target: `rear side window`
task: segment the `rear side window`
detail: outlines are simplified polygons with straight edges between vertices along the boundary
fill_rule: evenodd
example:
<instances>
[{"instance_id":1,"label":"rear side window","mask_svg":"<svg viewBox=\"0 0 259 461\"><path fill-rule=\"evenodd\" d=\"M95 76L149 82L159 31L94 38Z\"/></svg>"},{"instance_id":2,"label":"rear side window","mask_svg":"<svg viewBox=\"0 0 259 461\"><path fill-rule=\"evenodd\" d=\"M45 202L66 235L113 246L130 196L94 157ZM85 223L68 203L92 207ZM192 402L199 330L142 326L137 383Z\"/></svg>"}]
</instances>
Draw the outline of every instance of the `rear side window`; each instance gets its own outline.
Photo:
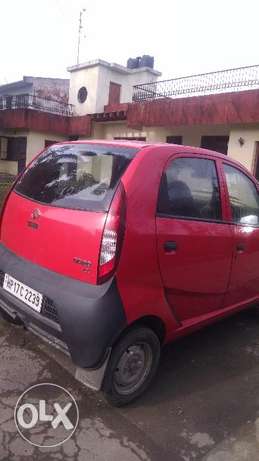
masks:
<instances>
[{"instance_id":1,"label":"rear side window","mask_svg":"<svg viewBox=\"0 0 259 461\"><path fill-rule=\"evenodd\" d=\"M221 208L219 186L216 170L215 162L212 160L197 158L179 158L172 161L166 169L161 180L158 205L158 212L164 214L175 217L199 219L214 220L221 220Z\"/></svg>"},{"instance_id":2,"label":"rear side window","mask_svg":"<svg viewBox=\"0 0 259 461\"><path fill-rule=\"evenodd\" d=\"M254 183L249 179L246 175L236 168L226 164L224 164L224 168L232 213L232 218L234 222L239 223L245 223L247 218L255 217L255 221L254 224L259 225L259 199L257 190Z\"/></svg>"},{"instance_id":3,"label":"rear side window","mask_svg":"<svg viewBox=\"0 0 259 461\"><path fill-rule=\"evenodd\" d=\"M109 207L116 186L120 178L136 153L137 149L107 145L89 144L65 144L51 147L40 155L25 172L15 187L16 192L28 198L44 204L67 208L97 211L107 211Z\"/></svg>"}]
</instances>

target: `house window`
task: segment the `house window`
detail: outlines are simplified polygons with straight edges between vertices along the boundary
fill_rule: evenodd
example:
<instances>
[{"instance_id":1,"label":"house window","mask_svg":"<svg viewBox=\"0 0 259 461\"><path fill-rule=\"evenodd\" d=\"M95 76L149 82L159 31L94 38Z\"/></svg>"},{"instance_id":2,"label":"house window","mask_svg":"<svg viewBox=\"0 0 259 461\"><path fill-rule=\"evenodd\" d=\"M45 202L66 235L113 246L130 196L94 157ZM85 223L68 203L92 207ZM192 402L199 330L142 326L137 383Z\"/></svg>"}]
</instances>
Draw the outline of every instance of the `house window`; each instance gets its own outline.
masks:
<instances>
[{"instance_id":1,"label":"house window","mask_svg":"<svg viewBox=\"0 0 259 461\"><path fill-rule=\"evenodd\" d=\"M201 139L201 147L204 148L225 154L227 154L228 148L229 136L202 136Z\"/></svg>"},{"instance_id":2,"label":"house window","mask_svg":"<svg viewBox=\"0 0 259 461\"><path fill-rule=\"evenodd\" d=\"M85 88L84 86L79 89L77 97L78 97L78 102L83 103L86 101L88 94L88 90L87 92L86 86Z\"/></svg>"},{"instance_id":3,"label":"house window","mask_svg":"<svg viewBox=\"0 0 259 461\"><path fill-rule=\"evenodd\" d=\"M166 142L172 144L182 145L183 142L182 137L183 136L167 136L166 138Z\"/></svg>"}]
</instances>

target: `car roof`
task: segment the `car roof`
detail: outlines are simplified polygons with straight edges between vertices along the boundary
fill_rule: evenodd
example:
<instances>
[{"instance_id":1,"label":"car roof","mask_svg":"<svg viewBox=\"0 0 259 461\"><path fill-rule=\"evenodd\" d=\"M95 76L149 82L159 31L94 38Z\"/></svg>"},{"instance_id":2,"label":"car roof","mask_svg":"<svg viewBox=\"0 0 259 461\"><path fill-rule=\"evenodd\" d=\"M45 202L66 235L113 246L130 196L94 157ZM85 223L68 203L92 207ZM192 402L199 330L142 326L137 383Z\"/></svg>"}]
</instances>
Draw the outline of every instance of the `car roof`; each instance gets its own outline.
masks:
<instances>
[{"instance_id":1,"label":"car roof","mask_svg":"<svg viewBox=\"0 0 259 461\"><path fill-rule=\"evenodd\" d=\"M162 147L165 148L182 153L186 152L187 153L191 152L195 154L195 153L199 153L205 155L214 156L222 159L226 159L226 155L218 152L198 147L173 144L169 143L165 143L153 142L153 143L141 141L131 140L119 140L101 139L103 140L97 139L84 139L86 140L70 141L65 141L61 142L62 144L67 143L76 143L83 144L81 143L90 144L100 144L118 146L122 146L132 148L138 148L139 150L147 147L152 148Z\"/></svg>"},{"instance_id":2,"label":"car roof","mask_svg":"<svg viewBox=\"0 0 259 461\"><path fill-rule=\"evenodd\" d=\"M149 147L157 145L158 144L149 143L141 141L129 140L120 140L100 139L80 139L82 140L72 141L62 141L59 143L63 144L67 144L71 143L76 144L100 144L118 146L122 146L132 148L136 148L141 149L144 147Z\"/></svg>"}]
</instances>

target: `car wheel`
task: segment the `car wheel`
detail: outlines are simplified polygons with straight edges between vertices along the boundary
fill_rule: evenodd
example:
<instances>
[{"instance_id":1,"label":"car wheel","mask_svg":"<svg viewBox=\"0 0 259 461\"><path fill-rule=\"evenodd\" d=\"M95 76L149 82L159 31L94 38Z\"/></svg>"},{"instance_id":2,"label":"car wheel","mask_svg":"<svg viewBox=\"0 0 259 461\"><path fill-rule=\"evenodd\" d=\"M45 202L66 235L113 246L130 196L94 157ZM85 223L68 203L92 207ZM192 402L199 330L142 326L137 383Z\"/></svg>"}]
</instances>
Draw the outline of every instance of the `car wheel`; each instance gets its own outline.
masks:
<instances>
[{"instance_id":1,"label":"car wheel","mask_svg":"<svg viewBox=\"0 0 259 461\"><path fill-rule=\"evenodd\" d=\"M160 342L156 334L149 328L138 326L132 329L123 336L115 346L112 351L105 375L102 388L108 402L115 406L122 406L127 404L137 398L147 389L156 373L159 364L160 354Z\"/></svg>"}]
</instances>

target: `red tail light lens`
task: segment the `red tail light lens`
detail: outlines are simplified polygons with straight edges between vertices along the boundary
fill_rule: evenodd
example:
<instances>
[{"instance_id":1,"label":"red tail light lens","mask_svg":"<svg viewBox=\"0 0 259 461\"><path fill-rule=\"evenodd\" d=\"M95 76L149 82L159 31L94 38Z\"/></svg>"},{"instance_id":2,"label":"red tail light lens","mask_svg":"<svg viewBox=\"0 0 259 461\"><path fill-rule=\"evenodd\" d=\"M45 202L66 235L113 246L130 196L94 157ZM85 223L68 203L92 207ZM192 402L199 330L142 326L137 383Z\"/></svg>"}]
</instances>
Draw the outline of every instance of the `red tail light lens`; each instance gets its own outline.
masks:
<instances>
[{"instance_id":1,"label":"red tail light lens","mask_svg":"<svg viewBox=\"0 0 259 461\"><path fill-rule=\"evenodd\" d=\"M122 184L120 183L117 189L108 213L107 216L104 228L101 244L98 269L98 284L102 283L106 280L111 277L115 270L118 262L123 240L125 227L126 209L126 205L125 192Z\"/></svg>"}]
</instances>

